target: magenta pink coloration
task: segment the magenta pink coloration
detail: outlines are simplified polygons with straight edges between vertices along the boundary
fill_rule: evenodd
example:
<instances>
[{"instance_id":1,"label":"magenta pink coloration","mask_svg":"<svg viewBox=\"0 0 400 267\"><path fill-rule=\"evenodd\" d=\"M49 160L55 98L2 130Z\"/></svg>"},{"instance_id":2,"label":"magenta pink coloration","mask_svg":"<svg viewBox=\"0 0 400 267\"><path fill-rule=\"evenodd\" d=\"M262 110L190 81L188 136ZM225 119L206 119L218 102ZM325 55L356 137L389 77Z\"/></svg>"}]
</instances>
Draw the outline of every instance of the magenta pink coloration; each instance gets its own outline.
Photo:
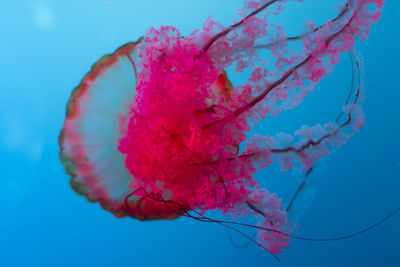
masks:
<instances>
[{"instance_id":1,"label":"magenta pink coloration","mask_svg":"<svg viewBox=\"0 0 400 267\"><path fill-rule=\"evenodd\" d=\"M238 145L247 139L246 133L254 123L270 114L276 117L283 109L295 107L333 68L339 61L339 53L354 49L354 37L366 38L371 24L378 20L383 1L363 0L348 1L342 12L333 20L317 28L308 23L303 35L293 38L302 43L302 49L293 49L289 44L290 40L280 26L268 23L269 7L275 4L273 14L284 10L285 1L246 1L244 8L240 10L241 21L227 28L209 17L201 31L195 31L189 36L182 37L177 29L170 27L153 28L146 34L143 42L138 46L140 60L136 99L132 106L126 136L120 140L119 150L126 155L126 166L134 178L131 182L131 188L145 188L146 192L151 192L165 197L191 209L209 210L215 209L244 215L247 202L263 212L262 226L288 233L290 229L281 199L261 189L252 177L258 169L267 167L276 157L286 171L298 166L302 171L310 168L316 160L330 153L330 146L338 146L362 126L363 116L357 101L347 107L345 111L349 119L343 124L333 123L302 128L295 133L296 141L291 135L281 134L275 137L257 135L250 139L245 149L238 155ZM234 87L230 94L230 101L214 90L212 85L223 71L233 65L238 73L251 68L251 76L244 85ZM275 232L259 231L260 242L273 253L277 253L287 246L290 239ZM272 67L259 53L266 48L274 58ZM350 124L354 127L347 135L344 130ZM375 4L375 12L368 9L368 4Z\"/></svg>"},{"instance_id":2,"label":"magenta pink coloration","mask_svg":"<svg viewBox=\"0 0 400 267\"><path fill-rule=\"evenodd\" d=\"M68 173L72 176L71 183L75 190L92 201L98 201L103 207L119 217L128 216L142 220L161 219L173 219L182 215L204 221L217 223L229 227L226 222L212 220L204 216L206 211L216 209L237 217L251 214L258 218L258 244L273 254L278 253L288 246L293 226L288 217L295 195L285 209L282 199L262 188L253 177L258 170L269 167L272 162L278 161L284 171L299 170L309 174L315 162L343 143L362 127L365 120L360 105L363 99L360 81L352 90L336 121L311 127L304 126L293 134L281 133L275 136L261 135L248 136L251 127L269 115L276 116L286 109L291 109L300 104L307 95L339 62L341 53L348 52L352 59L354 80L360 73L360 62L353 50L356 37L367 39L372 24L379 19L384 0L348 0L336 17L319 26L314 26L312 22L305 23L303 32L296 36L287 36L283 27L269 22L270 17L284 11L289 0L246 0L239 12L240 20L227 28L209 17L201 29L182 37L178 30L171 26L152 28L138 42L125 45L112 54L101 58L72 94L67 111L67 118L60 136L60 155ZM243 85L231 85L230 78L242 72L250 74ZM302 189L303 183L296 194Z\"/></svg>"},{"instance_id":3,"label":"magenta pink coloration","mask_svg":"<svg viewBox=\"0 0 400 267\"><path fill-rule=\"evenodd\" d=\"M218 72L210 58L196 48L194 39L189 37L181 38L177 30L171 27L162 27L159 31L152 29L146 36L138 52L142 60L139 64L140 71L137 89L136 105L133 106L126 137L121 140L120 151L127 154L126 166L135 178L132 182L134 188L146 188L146 191L162 194L167 189L173 192L173 200L191 208L200 208L204 210L218 208L227 211L237 203L242 203L246 195L251 192L248 188L257 184L251 178L255 170L249 159L237 160L238 159L226 160L237 155L237 145L246 139L242 125L227 121L206 130L201 127L214 119L213 112L205 111L212 105L219 106L227 100L210 89L217 78Z\"/></svg>"}]
</instances>

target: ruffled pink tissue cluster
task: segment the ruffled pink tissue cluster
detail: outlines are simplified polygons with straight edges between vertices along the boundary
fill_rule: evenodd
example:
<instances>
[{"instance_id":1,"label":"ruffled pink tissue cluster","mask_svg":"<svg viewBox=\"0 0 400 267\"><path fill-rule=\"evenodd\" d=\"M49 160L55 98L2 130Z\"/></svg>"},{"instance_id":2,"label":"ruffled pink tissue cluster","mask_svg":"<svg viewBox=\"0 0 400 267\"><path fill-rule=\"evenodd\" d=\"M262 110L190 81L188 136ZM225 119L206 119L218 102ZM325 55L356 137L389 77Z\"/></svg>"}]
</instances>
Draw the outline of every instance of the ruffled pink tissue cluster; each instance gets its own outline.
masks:
<instances>
[{"instance_id":1,"label":"ruffled pink tissue cluster","mask_svg":"<svg viewBox=\"0 0 400 267\"><path fill-rule=\"evenodd\" d=\"M139 55L137 93L130 112L126 135L120 139L119 150L126 155L125 164L133 178L130 184L131 189L143 188L145 192L151 192L167 201L172 201L192 210L208 211L215 208L238 216L250 213L260 217L260 226L278 231L258 230L259 243L273 253L278 253L289 244L289 237L278 232L290 233L292 228L281 198L261 188L253 177L259 169L268 167L274 160L278 160L284 170L298 169L305 172L320 158L329 154L333 147L338 147L362 127L364 119L360 104L362 97L360 87L354 89L353 99L344 106L341 120L311 127L304 126L292 135L283 133L276 136L258 135L248 138L247 134L252 126L269 115L275 116L285 109L291 109L298 105L333 68L340 61L340 53L353 50L355 38L366 39L372 24L378 20L384 0L349 0L336 17L320 26L307 23L302 34L289 38L281 26L269 23L269 18L283 11L287 1L248 0L239 12L241 19L230 27L226 27L210 18L205 23L202 29L183 37L177 29L171 26L150 29L137 47ZM245 71L251 73L244 84L235 86L230 83L230 76ZM359 60L356 64L359 72Z\"/></svg>"}]
</instances>

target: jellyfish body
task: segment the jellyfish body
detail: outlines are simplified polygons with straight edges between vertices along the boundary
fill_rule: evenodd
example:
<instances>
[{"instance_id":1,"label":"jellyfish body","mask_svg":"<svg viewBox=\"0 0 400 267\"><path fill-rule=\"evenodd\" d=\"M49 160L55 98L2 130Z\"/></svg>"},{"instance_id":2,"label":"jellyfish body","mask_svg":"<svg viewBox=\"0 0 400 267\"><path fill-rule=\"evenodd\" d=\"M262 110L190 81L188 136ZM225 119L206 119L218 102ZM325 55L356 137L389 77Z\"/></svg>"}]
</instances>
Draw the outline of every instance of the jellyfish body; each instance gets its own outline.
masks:
<instances>
[{"instance_id":1,"label":"jellyfish body","mask_svg":"<svg viewBox=\"0 0 400 267\"><path fill-rule=\"evenodd\" d=\"M75 191L86 196L88 200L98 203L118 217L129 216L140 220L173 219L194 210L205 212L214 208L238 216L252 214L260 218L260 226L277 231L259 231L259 243L274 254L288 246L289 238L279 232L290 233L291 227L281 198L261 188L253 177L259 169L268 167L274 160L278 160L286 171L295 168L306 171L318 159L328 154L331 149L340 145L363 125L363 117L360 107L360 87L355 90L353 98L343 109L345 120L300 129L295 135L281 134L274 137L257 135L249 139L246 134L255 123L269 115L278 115L282 110L295 107L339 61L339 53L354 49L354 37L366 38L371 25L378 20L383 0L349 0L336 18L319 27L308 24L305 33L296 37L287 37L280 26L267 23L272 7L275 13L282 11L286 0L258 1L246 1L244 8L240 10L241 20L227 28L209 18L202 29L184 37L173 26L164 26L157 30L153 28L139 41L125 45L112 54L101 58L73 92L67 107L67 116L60 137L60 157L71 178L71 184ZM245 85L233 86L229 80L230 75L250 69L251 74ZM269 53L273 63L265 61L265 53ZM247 142L240 152L239 145ZM372 3L376 9L368 9ZM290 45L296 41L296 49Z\"/></svg>"}]
</instances>

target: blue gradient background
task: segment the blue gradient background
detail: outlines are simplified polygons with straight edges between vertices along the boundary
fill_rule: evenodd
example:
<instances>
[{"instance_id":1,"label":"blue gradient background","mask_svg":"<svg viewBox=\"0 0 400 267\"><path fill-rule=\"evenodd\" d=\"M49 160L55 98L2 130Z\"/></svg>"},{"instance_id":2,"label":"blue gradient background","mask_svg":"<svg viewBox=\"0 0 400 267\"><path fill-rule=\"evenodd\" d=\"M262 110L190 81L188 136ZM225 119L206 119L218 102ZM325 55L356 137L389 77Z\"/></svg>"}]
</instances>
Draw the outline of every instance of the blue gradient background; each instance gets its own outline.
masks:
<instances>
[{"instance_id":1,"label":"blue gradient background","mask_svg":"<svg viewBox=\"0 0 400 267\"><path fill-rule=\"evenodd\" d=\"M200 27L209 15L229 26L242 4L242 0L212 0L192 1L184 0L124 1L84 0L58 1L44 0L6 1L0 2L0 71L0 158L2 173L0 179L0 266L319 266L400 266L400 215L396 216L381 226L361 236L337 242L317 243L292 240L290 248L279 254L282 260L279 264L267 253L253 244L239 250L230 242L226 230L217 225L201 223L186 218L165 222L141 222L130 219L117 219L96 204L91 204L70 189L68 179L58 159L57 139L65 114L65 106L71 91L98 58L125 43L137 39L151 26L174 25L185 35ZM372 28L370 38L365 42L357 41L357 48L365 59L366 123L363 129L346 144L321 162L311 176L310 185L296 204L296 222L300 227L294 232L299 235L314 237L327 237L350 233L371 224L400 206L400 146L399 141L400 131L399 42L398 13L400 1L386 0L381 20ZM350 81L350 65L347 55L343 55L341 63L335 69L297 109L283 112L280 116L266 119L265 123L254 128L254 132L274 134L280 131L293 132L304 124L311 125L328 122L335 118L346 95ZM290 33L296 33L305 17L321 22L335 14L329 7L341 1L304 0L304 5L293 5L276 21L287 26ZM256 175L265 186L287 199L295 189L300 176L282 172L276 165ZM230 233L237 244L247 243L240 236Z\"/></svg>"}]
</instances>

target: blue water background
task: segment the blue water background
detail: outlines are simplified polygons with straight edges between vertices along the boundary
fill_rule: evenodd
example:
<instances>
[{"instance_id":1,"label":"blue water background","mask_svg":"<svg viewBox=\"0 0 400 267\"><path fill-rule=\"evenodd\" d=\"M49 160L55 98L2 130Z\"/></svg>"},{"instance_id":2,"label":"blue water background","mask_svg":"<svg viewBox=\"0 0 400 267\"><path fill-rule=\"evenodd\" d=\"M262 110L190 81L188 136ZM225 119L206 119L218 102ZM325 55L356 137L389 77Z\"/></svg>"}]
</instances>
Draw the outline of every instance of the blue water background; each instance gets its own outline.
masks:
<instances>
[{"instance_id":1,"label":"blue water background","mask_svg":"<svg viewBox=\"0 0 400 267\"><path fill-rule=\"evenodd\" d=\"M400 266L400 215L395 216L389 221L364 235L343 241L320 243L291 240L291 246L280 255L282 263L277 263L269 254L252 244L240 249L236 248L229 239L226 230L216 224L207 224L184 218L173 221L141 222L130 219L117 219L97 205L89 203L70 189L68 179L58 158L57 138L65 116L65 106L71 91L96 60L127 42L137 40L150 26L175 25L184 35L200 27L209 14L228 26L236 16L236 10L242 6L242 0L214 0L190 1L186 0L120 1L88 0L54 1L46 0L6 1L0 2L0 71L0 158L1 166L0 191L0 266L283 266ZM400 205L400 143L399 31L398 24L400 1L387 0L380 21L372 28L370 37L366 42L357 41L357 49L364 57L366 101L365 105L366 123L361 132L319 164L311 177L309 188L296 204L296 234L311 237L332 237L356 231L373 223ZM268 119L252 131L272 135L282 131L292 133L303 124L312 125L334 120L347 93L350 81L350 64L346 54L334 73L328 76L304 102L299 108ZM304 5L292 5L278 21L286 25L291 33L295 33L306 17L321 22L336 15L329 7L340 1L304 0ZM277 192L286 199L292 194L301 176L280 171L276 164L258 174L257 178L272 192ZM246 240L235 234L230 233L237 244L245 244Z\"/></svg>"}]
</instances>

